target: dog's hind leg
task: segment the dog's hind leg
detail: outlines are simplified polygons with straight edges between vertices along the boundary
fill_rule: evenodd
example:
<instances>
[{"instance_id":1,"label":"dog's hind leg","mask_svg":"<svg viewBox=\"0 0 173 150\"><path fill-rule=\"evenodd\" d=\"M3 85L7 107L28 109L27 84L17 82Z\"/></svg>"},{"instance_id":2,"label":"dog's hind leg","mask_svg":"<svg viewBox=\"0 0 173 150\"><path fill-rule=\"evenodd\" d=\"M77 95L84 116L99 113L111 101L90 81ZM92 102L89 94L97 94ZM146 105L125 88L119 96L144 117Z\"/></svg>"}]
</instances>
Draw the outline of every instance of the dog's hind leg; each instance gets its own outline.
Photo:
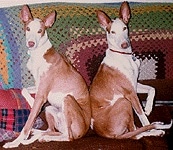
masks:
<instances>
[{"instance_id":1,"label":"dog's hind leg","mask_svg":"<svg viewBox=\"0 0 173 150\"><path fill-rule=\"evenodd\" d=\"M130 93L126 95L126 99L130 101L135 112L140 120L140 122L141 122L143 126L147 125L151 124L150 123L146 115L145 114L145 113L141 105L138 97L135 91L130 91L132 92L128 92Z\"/></svg>"},{"instance_id":2,"label":"dog's hind leg","mask_svg":"<svg viewBox=\"0 0 173 150\"><path fill-rule=\"evenodd\" d=\"M148 95L146 101L145 110L145 114L148 115L150 114L152 110L153 104L155 93L155 89L153 87L146 85L142 85L144 84L137 83L137 93L147 93Z\"/></svg>"},{"instance_id":3,"label":"dog's hind leg","mask_svg":"<svg viewBox=\"0 0 173 150\"><path fill-rule=\"evenodd\" d=\"M54 141L71 141L75 139L77 139L83 136L86 132L88 128L86 124L84 115L83 111L73 96L69 95L64 98L64 102L62 108L58 108L54 106L48 106L46 109L46 117L48 124L48 129L39 140L40 141L47 141L45 142Z\"/></svg>"}]
</instances>

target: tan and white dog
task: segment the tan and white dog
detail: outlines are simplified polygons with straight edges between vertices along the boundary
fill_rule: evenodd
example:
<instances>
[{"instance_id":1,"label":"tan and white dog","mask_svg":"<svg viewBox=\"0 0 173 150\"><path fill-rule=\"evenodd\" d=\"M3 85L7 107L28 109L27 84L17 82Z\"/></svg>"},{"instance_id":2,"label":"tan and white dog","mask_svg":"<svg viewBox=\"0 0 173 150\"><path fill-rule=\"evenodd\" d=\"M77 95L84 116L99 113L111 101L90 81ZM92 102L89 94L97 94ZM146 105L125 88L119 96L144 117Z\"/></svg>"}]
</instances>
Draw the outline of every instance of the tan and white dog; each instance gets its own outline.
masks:
<instances>
[{"instance_id":1,"label":"tan and white dog","mask_svg":"<svg viewBox=\"0 0 173 150\"><path fill-rule=\"evenodd\" d=\"M66 59L55 50L49 40L47 34L46 29L52 26L55 20L56 15L55 11L51 13L42 20L33 17L27 5L23 5L21 12L21 18L24 23L24 27L26 34L26 45L29 49L28 52L30 56L27 66L31 72L35 80L36 88L36 95L34 101L28 92L29 90L33 90L34 88L23 89L23 94L27 99L32 107L30 114L26 123L17 139L11 142L5 144L3 147L6 148L18 147L19 143L27 144L31 143L37 139L40 141L71 141L75 139L78 139L85 135L85 134L89 128L91 119L91 110L89 98L89 94L87 86L84 80L80 74L68 63ZM46 117L48 124L48 130L44 131L38 130L33 130L33 136L31 139L27 139L31 132L33 124L43 105L48 100L51 105L46 108Z\"/></svg>"},{"instance_id":2,"label":"tan and white dog","mask_svg":"<svg viewBox=\"0 0 173 150\"><path fill-rule=\"evenodd\" d=\"M163 129L170 128L172 124L166 125L161 124L163 123L158 122L151 124L148 120L145 114L149 115L152 110L153 100L155 93L155 89L149 86L144 85L137 83L138 73L138 69L140 65L140 61L135 58L132 54L132 50L129 39L128 34L128 29L127 25L131 16L130 15L130 8L128 2L123 2L120 9L119 14L119 19L111 20L107 14L102 11L98 11L97 14L98 20L100 24L105 30L107 34L108 47L105 58L104 58L94 79L90 88L90 96L92 111L92 126L95 131L100 135L104 137L121 139L126 138L131 138L138 139L144 136L159 136L164 134L164 130L155 130L158 129ZM144 113L143 109L137 96L136 92L141 93L148 93L147 101ZM143 127L137 129L134 123L133 109L138 116L143 126ZM151 132L144 132L149 130Z\"/></svg>"}]
</instances>

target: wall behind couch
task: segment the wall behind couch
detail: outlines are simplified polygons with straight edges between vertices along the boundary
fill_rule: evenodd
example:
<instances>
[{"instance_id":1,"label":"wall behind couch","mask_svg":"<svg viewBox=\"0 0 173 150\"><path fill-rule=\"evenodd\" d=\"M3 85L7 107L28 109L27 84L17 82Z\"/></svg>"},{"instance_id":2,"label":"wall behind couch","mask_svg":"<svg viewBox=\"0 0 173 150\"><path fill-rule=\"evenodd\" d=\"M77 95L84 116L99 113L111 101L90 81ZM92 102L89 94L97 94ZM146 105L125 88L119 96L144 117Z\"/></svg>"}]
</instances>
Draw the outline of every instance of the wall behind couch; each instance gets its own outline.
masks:
<instances>
[{"instance_id":1,"label":"wall behind couch","mask_svg":"<svg viewBox=\"0 0 173 150\"><path fill-rule=\"evenodd\" d=\"M28 4L39 3L55 2L70 2L85 3L106 3L117 2L121 2L124 0L98 0L100 1L96 0L19 0L21 1L17 0L12 0L14 1L8 0L0 0L0 7L6 7L18 5ZM133 2L169 2L173 3L173 0L163 0L165 1L161 0L128 0L130 3L130 1Z\"/></svg>"}]
</instances>

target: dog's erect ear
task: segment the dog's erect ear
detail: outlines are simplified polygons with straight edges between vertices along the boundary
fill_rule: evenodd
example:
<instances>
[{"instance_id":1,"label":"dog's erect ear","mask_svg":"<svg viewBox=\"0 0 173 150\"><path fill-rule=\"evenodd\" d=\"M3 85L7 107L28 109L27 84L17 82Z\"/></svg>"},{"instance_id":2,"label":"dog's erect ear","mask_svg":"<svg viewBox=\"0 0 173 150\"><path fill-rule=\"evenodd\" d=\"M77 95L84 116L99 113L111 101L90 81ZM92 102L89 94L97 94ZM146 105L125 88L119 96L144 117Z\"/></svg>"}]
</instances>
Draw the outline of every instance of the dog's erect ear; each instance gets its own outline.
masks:
<instances>
[{"instance_id":1,"label":"dog's erect ear","mask_svg":"<svg viewBox=\"0 0 173 150\"><path fill-rule=\"evenodd\" d=\"M47 28L52 27L53 23L54 24L56 17L56 13L54 10L53 12L46 16L43 20L43 21L45 24L45 25Z\"/></svg>"},{"instance_id":2,"label":"dog's erect ear","mask_svg":"<svg viewBox=\"0 0 173 150\"><path fill-rule=\"evenodd\" d=\"M121 5L119 13L119 18L126 24L128 24L129 21L131 16L130 6L129 6L128 2L123 2Z\"/></svg>"},{"instance_id":3,"label":"dog's erect ear","mask_svg":"<svg viewBox=\"0 0 173 150\"><path fill-rule=\"evenodd\" d=\"M109 16L104 12L100 10L98 10L97 13L98 23L99 21L100 26L109 32L110 31L111 23L112 22Z\"/></svg>"},{"instance_id":4,"label":"dog's erect ear","mask_svg":"<svg viewBox=\"0 0 173 150\"><path fill-rule=\"evenodd\" d=\"M22 8L20 15L21 20L25 23L30 20L33 20L33 18L30 10L28 6L26 5L25 4Z\"/></svg>"}]
</instances>

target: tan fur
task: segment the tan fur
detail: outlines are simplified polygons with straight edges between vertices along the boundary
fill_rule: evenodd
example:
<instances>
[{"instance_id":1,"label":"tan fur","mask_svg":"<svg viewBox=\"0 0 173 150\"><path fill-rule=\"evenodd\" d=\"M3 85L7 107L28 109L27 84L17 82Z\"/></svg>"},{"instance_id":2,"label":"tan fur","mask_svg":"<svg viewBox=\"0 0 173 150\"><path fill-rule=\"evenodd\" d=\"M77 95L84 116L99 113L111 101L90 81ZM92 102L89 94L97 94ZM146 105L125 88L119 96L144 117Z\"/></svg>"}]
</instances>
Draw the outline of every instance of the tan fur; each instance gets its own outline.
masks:
<instances>
[{"instance_id":1,"label":"tan fur","mask_svg":"<svg viewBox=\"0 0 173 150\"><path fill-rule=\"evenodd\" d=\"M133 88L126 77L121 73L119 71L109 67L107 65L103 64L104 65L101 65L95 78L90 89L90 95L92 112L92 116L94 120L94 130L96 130L98 134L105 137L114 138L119 138L124 134L128 132L133 131L135 130L135 126L133 120L134 120L133 116L132 103L138 107L139 107L139 111L141 108L140 104L136 103L135 99L138 99L136 94L134 90L130 90L133 89ZM118 95L123 93L123 97L118 99L112 107L111 102L114 94ZM108 82L110 83L112 84L108 84Z\"/></svg>"}]
</instances>

